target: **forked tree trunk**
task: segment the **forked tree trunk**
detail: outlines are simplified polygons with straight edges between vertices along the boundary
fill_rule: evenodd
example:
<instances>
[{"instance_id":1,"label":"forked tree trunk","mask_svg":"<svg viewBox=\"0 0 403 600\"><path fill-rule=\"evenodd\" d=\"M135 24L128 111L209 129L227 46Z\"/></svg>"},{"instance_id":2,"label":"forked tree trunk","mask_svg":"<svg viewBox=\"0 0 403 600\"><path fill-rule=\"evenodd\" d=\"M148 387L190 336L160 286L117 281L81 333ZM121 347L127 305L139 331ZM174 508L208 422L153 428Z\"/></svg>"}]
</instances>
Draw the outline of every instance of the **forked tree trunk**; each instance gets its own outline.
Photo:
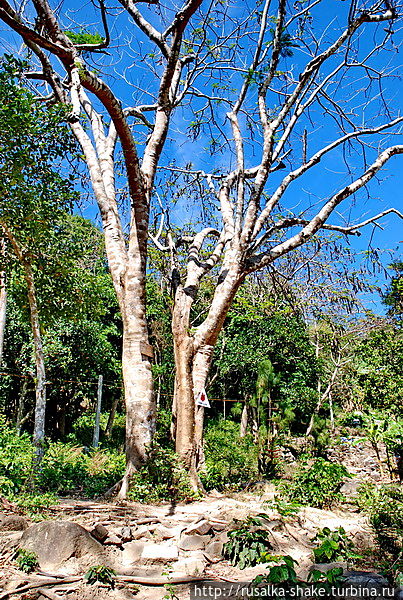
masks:
<instances>
[{"instance_id":1,"label":"forked tree trunk","mask_svg":"<svg viewBox=\"0 0 403 600\"><path fill-rule=\"evenodd\" d=\"M215 295L206 320L198 327L194 336L189 334L191 326L190 319L190 312L199 284L197 273L190 270L185 287L179 285L175 291L172 325L176 374L174 397L174 406L173 427L176 451L189 473L193 487L197 489L203 489L197 473L204 461L203 446L204 409L195 405L197 397L206 384L215 346L229 308L239 286L243 280L237 268L238 262L234 261L228 270L223 269L227 274Z\"/></svg>"}]
</instances>

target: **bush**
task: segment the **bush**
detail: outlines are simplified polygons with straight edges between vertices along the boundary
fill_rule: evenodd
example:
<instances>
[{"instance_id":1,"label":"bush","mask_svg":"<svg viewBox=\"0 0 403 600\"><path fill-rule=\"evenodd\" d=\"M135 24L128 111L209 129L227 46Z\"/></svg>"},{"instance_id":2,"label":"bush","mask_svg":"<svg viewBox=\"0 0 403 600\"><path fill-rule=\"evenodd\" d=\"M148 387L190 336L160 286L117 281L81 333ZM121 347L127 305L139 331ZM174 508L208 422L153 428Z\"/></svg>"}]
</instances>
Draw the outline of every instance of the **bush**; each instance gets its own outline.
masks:
<instances>
[{"instance_id":1,"label":"bush","mask_svg":"<svg viewBox=\"0 0 403 600\"><path fill-rule=\"evenodd\" d=\"M83 448L72 444L64 444L60 442L50 444L45 454L38 480L39 486L47 491L53 492L62 495L79 494L92 497L102 494L122 478L125 468L125 459L124 455L112 450L95 450L85 453Z\"/></svg>"},{"instance_id":2,"label":"bush","mask_svg":"<svg viewBox=\"0 0 403 600\"><path fill-rule=\"evenodd\" d=\"M313 540L317 544L313 551L315 559L315 562L320 563L340 562L346 560L356 560L362 558L354 550L354 544L348 538L346 532L342 526L335 530L331 530L327 527L326 527L318 531L318 532Z\"/></svg>"},{"instance_id":3,"label":"bush","mask_svg":"<svg viewBox=\"0 0 403 600\"><path fill-rule=\"evenodd\" d=\"M125 415L116 412L110 437L106 438L103 432L106 430L109 417L109 413L105 412L100 414L100 421L101 443L103 447L116 448L123 448L125 441ZM73 434L68 437L75 444L90 447L92 443L95 421L95 413L87 413L79 417L73 424Z\"/></svg>"},{"instance_id":4,"label":"bush","mask_svg":"<svg viewBox=\"0 0 403 600\"><path fill-rule=\"evenodd\" d=\"M154 443L148 462L138 471L133 474L130 484L129 498L135 501L150 503L165 501L177 502L184 501L191 501L197 499L197 493L194 492L191 486L188 474L184 468L180 463L177 455L173 450L161 447L158 443Z\"/></svg>"},{"instance_id":5,"label":"bush","mask_svg":"<svg viewBox=\"0 0 403 600\"><path fill-rule=\"evenodd\" d=\"M358 503L360 507L368 512L371 523L376 533L381 548L396 557L402 555L403 560L403 488L398 485L382 486L378 487L366 484L362 486L359 491Z\"/></svg>"},{"instance_id":6,"label":"bush","mask_svg":"<svg viewBox=\"0 0 403 600\"><path fill-rule=\"evenodd\" d=\"M224 556L230 561L232 565L242 569L254 566L260 563L266 562L266 557L267 553L272 547L269 541L270 535L270 531L263 525L262 520L258 514L256 517L248 517L243 521L235 521L235 526L232 530L228 532L228 541L223 545ZM262 515L264 519L267 515Z\"/></svg>"},{"instance_id":7,"label":"bush","mask_svg":"<svg viewBox=\"0 0 403 600\"><path fill-rule=\"evenodd\" d=\"M318 508L329 508L336 501L342 499L340 491L344 479L351 476L344 466L328 461L322 458L317 458L311 465L305 464L298 469L293 478L292 482L287 485L283 483L282 487L284 492L290 500Z\"/></svg>"},{"instance_id":8,"label":"bush","mask_svg":"<svg viewBox=\"0 0 403 600\"><path fill-rule=\"evenodd\" d=\"M25 486L29 479L31 474L32 461L34 452L32 444L28 435L24 434L19 436L14 428L7 424L4 418L0 417L0 490L1 494L6 495L19 492Z\"/></svg>"},{"instance_id":9,"label":"bush","mask_svg":"<svg viewBox=\"0 0 403 600\"><path fill-rule=\"evenodd\" d=\"M258 448L253 442L252 436L249 434L242 439L239 433L240 425L230 420L221 419L208 424L205 435L205 449L206 461L205 470L201 474L201 480L207 491L214 488L218 490L229 489L235 489L244 487L251 481L258 478Z\"/></svg>"}]
</instances>

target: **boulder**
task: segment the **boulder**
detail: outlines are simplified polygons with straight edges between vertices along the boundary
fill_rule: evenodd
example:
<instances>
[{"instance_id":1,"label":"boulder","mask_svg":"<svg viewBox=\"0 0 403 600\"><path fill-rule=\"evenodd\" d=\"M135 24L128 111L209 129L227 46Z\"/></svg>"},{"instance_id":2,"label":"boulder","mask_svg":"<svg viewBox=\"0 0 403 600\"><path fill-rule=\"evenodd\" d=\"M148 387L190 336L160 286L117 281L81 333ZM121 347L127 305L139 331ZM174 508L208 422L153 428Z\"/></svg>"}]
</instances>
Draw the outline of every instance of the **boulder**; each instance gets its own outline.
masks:
<instances>
[{"instance_id":1,"label":"boulder","mask_svg":"<svg viewBox=\"0 0 403 600\"><path fill-rule=\"evenodd\" d=\"M91 559L93 564L106 564L106 558L101 544L91 536L89 532L78 524L67 521L42 521L31 526L23 532L20 542L20 547L33 552L37 555L40 567L45 570L52 570L56 569L66 561L73 557L80 558L84 557Z\"/></svg>"},{"instance_id":2,"label":"boulder","mask_svg":"<svg viewBox=\"0 0 403 600\"><path fill-rule=\"evenodd\" d=\"M93 537L99 541L102 542L108 537L109 533L108 529L104 526L101 524L97 524L90 532Z\"/></svg>"},{"instance_id":3,"label":"boulder","mask_svg":"<svg viewBox=\"0 0 403 600\"><path fill-rule=\"evenodd\" d=\"M23 517L18 515L11 515L7 516L0 516L0 531L23 531L28 528L28 524L27 520Z\"/></svg>"},{"instance_id":4,"label":"boulder","mask_svg":"<svg viewBox=\"0 0 403 600\"><path fill-rule=\"evenodd\" d=\"M161 543L157 544L147 544L145 545L141 555L141 561L164 562L170 562L178 559L179 552L177 546L166 543Z\"/></svg>"},{"instance_id":5,"label":"boulder","mask_svg":"<svg viewBox=\"0 0 403 600\"><path fill-rule=\"evenodd\" d=\"M192 577L201 575L203 573L206 566L207 562L202 552L198 551L190 553L187 557L179 560L174 566L173 577L176 573L179 575L183 573L184 574Z\"/></svg>"},{"instance_id":6,"label":"boulder","mask_svg":"<svg viewBox=\"0 0 403 600\"><path fill-rule=\"evenodd\" d=\"M377 573L361 571L351 571L353 570L344 572L343 583L346 592L343 597L348 599L360 597L356 590L369 590L368 596L372 598L383 598L393 597L393 591L388 584L387 580L381 575Z\"/></svg>"},{"instance_id":7,"label":"boulder","mask_svg":"<svg viewBox=\"0 0 403 600\"><path fill-rule=\"evenodd\" d=\"M203 550L207 544L210 540L210 536L192 535L185 535L180 542L179 549L186 551L190 551Z\"/></svg>"},{"instance_id":8,"label":"boulder","mask_svg":"<svg viewBox=\"0 0 403 600\"><path fill-rule=\"evenodd\" d=\"M197 522L192 524L185 530L185 534L189 535L193 535L197 534L202 536L205 535L211 531L212 527L211 523L207 520L206 519L202 519Z\"/></svg>"},{"instance_id":9,"label":"boulder","mask_svg":"<svg viewBox=\"0 0 403 600\"><path fill-rule=\"evenodd\" d=\"M209 562L215 563L223 560L223 542L219 540L212 540L206 547L204 554Z\"/></svg>"}]
</instances>

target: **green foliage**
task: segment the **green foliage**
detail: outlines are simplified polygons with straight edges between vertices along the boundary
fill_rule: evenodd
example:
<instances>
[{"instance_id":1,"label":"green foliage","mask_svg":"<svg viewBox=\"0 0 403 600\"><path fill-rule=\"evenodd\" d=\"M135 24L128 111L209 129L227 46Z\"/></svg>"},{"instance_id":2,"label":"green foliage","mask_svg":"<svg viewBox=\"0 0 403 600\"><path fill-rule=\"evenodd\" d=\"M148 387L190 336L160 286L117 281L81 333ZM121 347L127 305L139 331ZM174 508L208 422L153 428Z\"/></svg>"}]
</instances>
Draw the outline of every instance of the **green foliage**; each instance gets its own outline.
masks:
<instances>
[{"instance_id":1,"label":"green foliage","mask_svg":"<svg viewBox=\"0 0 403 600\"><path fill-rule=\"evenodd\" d=\"M289 502L285 500L278 495L276 495L274 499L265 503L266 507L275 509L281 516L286 518L291 517L295 517L298 513L301 507L301 505L297 502Z\"/></svg>"},{"instance_id":2,"label":"green foliage","mask_svg":"<svg viewBox=\"0 0 403 600\"><path fill-rule=\"evenodd\" d=\"M401 409L401 391L403 387L403 332L399 329L385 325L384 327L370 332L355 349L355 375L354 384L358 389L362 397L362 402L365 407L375 409L383 409L398 414Z\"/></svg>"},{"instance_id":3,"label":"green foliage","mask_svg":"<svg viewBox=\"0 0 403 600\"><path fill-rule=\"evenodd\" d=\"M297 581L295 566L299 563L289 555L271 555L266 553L264 556L264 562L273 563L277 563L269 567L268 573L262 576L258 576L254 581L254 584L266 583L273 584L291 584Z\"/></svg>"},{"instance_id":4,"label":"green foliage","mask_svg":"<svg viewBox=\"0 0 403 600\"><path fill-rule=\"evenodd\" d=\"M20 492L26 484L30 476L33 456L33 447L31 442L29 436L25 434L18 436L16 430L6 423L3 417L0 417L0 493L6 495Z\"/></svg>"},{"instance_id":5,"label":"green foliage","mask_svg":"<svg viewBox=\"0 0 403 600\"><path fill-rule=\"evenodd\" d=\"M248 297L247 292L240 290L228 316L223 336L219 340L215 365L218 375L215 385L218 397L225 397L237 399L252 398L255 393L256 380L259 363L269 360L277 377L272 390L272 399L277 408L276 417L278 429L285 430L290 427L297 431L304 431L317 402L317 384L320 368L310 341L306 325L300 316L285 311L275 310L268 300L255 300ZM221 344L225 344L225 350L220 354Z\"/></svg>"},{"instance_id":6,"label":"green foliage","mask_svg":"<svg viewBox=\"0 0 403 600\"><path fill-rule=\"evenodd\" d=\"M205 470L200 473L202 482L207 490L214 489L220 490L227 489L240 489L258 477L258 471L257 456L258 450L249 434L242 438L240 436L240 425L230 420L220 419L208 422L205 434L205 449L206 461Z\"/></svg>"},{"instance_id":7,"label":"green foliage","mask_svg":"<svg viewBox=\"0 0 403 600\"><path fill-rule=\"evenodd\" d=\"M74 45L88 44L95 45L101 44L105 39L98 33L90 33L84 29L80 29L80 31L76 32L67 30L64 32L68 38L72 41Z\"/></svg>"},{"instance_id":8,"label":"green foliage","mask_svg":"<svg viewBox=\"0 0 403 600\"><path fill-rule=\"evenodd\" d=\"M378 486L366 484L362 486L359 491L358 503L360 507L368 512L372 526L373 526L382 550L388 552L396 559L400 558L403 568L403 487L396 485L388 485Z\"/></svg>"},{"instance_id":9,"label":"green foliage","mask_svg":"<svg viewBox=\"0 0 403 600\"><path fill-rule=\"evenodd\" d=\"M26 493L22 494L18 494L9 498L16 504L33 520L42 520L45 518L43 513L52 506L56 505L58 502L58 498L54 495L50 493L34 494L29 494Z\"/></svg>"},{"instance_id":10,"label":"green foliage","mask_svg":"<svg viewBox=\"0 0 403 600\"><path fill-rule=\"evenodd\" d=\"M106 429L109 417L109 413L103 412L100 416L101 439L102 447L119 448L123 448L125 440L125 414L115 413L113 425L109 439L103 435ZM73 432L69 437L73 443L90 447L92 443L95 421L95 414L93 411L90 413L84 413L75 420L72 426Z\"/></svg>"},{"instance_id":11,"label":"green foliage","mask_svg":"<svg viewBox=\"0 0 403 600\"><path fill-rule=\"evenodd\" d=\"M129 498L135 501L151 503L163 501L168 501L175 502L195 500L198 496L193 490L190 483L189 477L185 469L181 464L178 457L173 450L167 448L163 448L156 442L155 442L149 456L148 463L132 475L130 485Z\"/></svg>"},{"instance_id":12,"label":"green foliage","mask_svg":"<svg viewBox=\"0 0 403 600\"><path fill-rule=\"evenodd\" d=\"M37 554L22 548L18 549L18 554L16 560L17 565L20 570L26 573L30 573L36 569L39 566Z\"/></svg>"},{"instance_id":13,"label":"green foliage","mask_svg":"<svg viewBox=\"0 0 403 600\"><path fill-rule=\"evenodd\" d=\"M62 495L78 494L90 497L94 497L103 493L120 480L123 475L125 467L125 459L123 454L110 450L96 450L86 453L82 447L66 443L56 442L50 444L44 456L38 481L39 486L49 491Z\"/></svg>"},{"instance_id":14,"label":"green foliage","mask_svg":"<svg viewBox=\"0 0 403 600\"><path fill-rule=\"evenodd\" d=\"M270 534L268 530L262 523L262 518L258 516L254 517L249 517L243 521L239 521L235 520L235 528L228 532L228 536L229 540L224 544L223 552L225 557L230 561L232 565L242 569L253 566L263 562L267 562L266 558L267 552L271 547L269 540Z\"/></svg>"},{"instance_id":15,"label":"green foliage","mask_svg":"<svg viewBox=\"0 0 403 600\"><path fill-rule=\"evenodd\" d=\"M101 565L91 567L84 576L84 580L91 585L97 582L103 583L113 590L115 584L115 579L116 572L112 569L108 567Z\"/></svg>"},{"instance_id":16,"label":"green foliage","mask_svg":"<svg viewBox=\"0 0 403 600\"><path fill-rule=\"evenodd\" d=\"M341 499L340 489L346 477L351 477L347 470L344 466L328 461L322 458L317 458L311 465L307 464L303 465L298 469L290 483L281 485L289 499L299 502L303 504L319 508L330 508L334 502Z\"/></svg>"},{"instance_id":17,"label":"green foliage","mask_svg":"<svg viewBox=\"0 0 403 600\"><path fill-rule=\"evenodd\" d=\"M389 287L383 297L383 302L388 308L388 314L394 318L400 323L401 323L403 316L403 261L400 260L393 263L388 267L395 272Z\"/></svg>"},{"instance_id":18,"label":"green foliage","mask_svg":"<svg viewBox=\"0 0 403 600\"><path fill-rule=\"evenodd\" d=\"M362 558L354 550L354 545L348 538L346 532L342 526L335 530L330 530L327 526L317 533L313 540L318 545L313 551L316 563L325 563L336 562L346 560L352 560Z\"/></svg>"}]
</instances>

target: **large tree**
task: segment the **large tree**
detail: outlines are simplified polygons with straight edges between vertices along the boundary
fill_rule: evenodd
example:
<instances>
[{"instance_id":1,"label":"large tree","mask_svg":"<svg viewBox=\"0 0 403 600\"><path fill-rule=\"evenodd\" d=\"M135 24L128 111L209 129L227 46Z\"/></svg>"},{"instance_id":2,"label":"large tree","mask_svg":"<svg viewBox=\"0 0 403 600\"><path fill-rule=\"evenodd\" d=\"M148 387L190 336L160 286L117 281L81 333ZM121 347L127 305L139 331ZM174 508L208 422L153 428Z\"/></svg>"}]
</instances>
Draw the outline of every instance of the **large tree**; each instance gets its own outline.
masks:
<instances>
[{"instance_id":1,"label":"large tree","mask_svg":"<svg viewBox=\"0 0 403 600\"><path fill-rule=\"evenodd\" d=\"M195 213L202 224L178 235L172 227L160 247L171 253L171 280L174 296L173 322L176 368L176 382L174 404L177 451L192 471L196 470L200 455L204 408L195 406L195 398L204 386L218 337L234 297L247 276L259 270L281 268L281 260L309 241L320 248L319 231L333 231L345 237L359 233L363 227L390 213L401 215L393 206L377 214L373 211L366 219L366 187L392 157L403 153L403 145L393 143L403 120L390 99L394 92L390 77L393 60L387 68L385 56L396 51L392 34L400 16L397 8L388 2L364 3L351 2L334 22L330 3L320 1L289 7L285 0L279 0L275 6L269 0L256 4L251 11L236 4L238 11L217 9L208 27L193 44L194 53L200 58L206 43L212 55L196 60L193 78L189 84L198 100L190 127L195 134L211 140L212 158L202 160L194 153L190 162L171 164L171 173L177 189L202 203L204 210ZM210 282L209 309L195 319L192 308L206 276ZM168 192L178 203L182 200Z\"/></svg>"},{"instance_id":2,"label":"large tree","mask_svg":"<svg viewBox=\"0 0 403 600\"><path fill-rule=\"evenodd\" d=\"M0 144L0 236L4 250L2 254L2 267L4 274L7 266L6 257L14 258L22 272L26 287L36 369L36 392L34 438L38 458L41 459L45 430L46 392L46 375L40 315L37 292L36 276L54 256L52 250L57 233L55 227L62 210L70 206L74 195L70 181L59 175L60 163L66 153L73 149L60 109L45 110L36 104L33 95L16 85L17 72L22 65L6 59L0 66L0 114L2 125Z\"/></svg>"},{"instance_id":3,"label":"large tree","mask_svg":"<svg viewBox=\"0 0 403 600\"><path fill-rule=\"evenodd\" d=\"M54 98L71 106L71 127L83 149L103 223L109 264L122 315L124 328L123 361L127 415L128 472L143 460L152 435L154 414L151 368L145 313L145 278L149 211L154 191L164 212L175 188L177 204L171 216L171 230L164 236L162 223L153 239L172 253L173 323L176 369L175 400L177 453L193 472L197 467L202 427L202 409L195 411L195 397L204 385L217 339L235 294L248 274L271 265L309 240L323 227L347 234L356 232L365 222L329 224L327 219L373 179L392 156L403 152L403 145L385 146L386 132L398 133L402 117L392 114L387 76L392 72L393 32L399 11L389 1L359 4L356 0L335 6L327 0L288 5L285 0L240 2L190 0L178 6L130 0L118 0L119 9L107 0L92 5L93 14L75 13L69 24L68 13L53 9L47 0L18 3L17 11L7 0L0 0L0 18L23 38L31 53L37 57L42 68L27 74L32 81L45 80ZM214 281L208 313L191 325L191 311L201 283L208 273ZM193 213L201 225L177 236L179 210L193 197L204 210ZM115 148L123 150L127 191L119 196L120 170L115 164ZM341 178L318 176L318 163L333 167L328 158L336 160ZM81 15L105 30L102 34L75 26ZM128 235L118 199L130 199ZM311 181L311 173L322 179L320 189L313 185L311 195L302 191ZM181 133L186 127L193 138L189 144ZM157 166L166 167L157 178ZM212 250L206 241L216 238Z\"/></svg>"},{"instance_id":4,"label":"large tree","mask_svg":"<svg viewBox=\"0 0 403 600\"><path fill-rule=\"evenodd\" d=\"M149 211L157 167L167 136L172 113L183 97L182 74L195 57L182 49L184 30L203 0L189 0L175 10L168 9L169 21L163 33L159 31L141 14L135 1L119 0L120 8L117 26L110 31L110 20L117 18L116 6L110 8L105 0L93 4L92 22L96 22L103 31L103 37L97 31L92 34L74 24L54 6L47 0L17 3L17 8L9 2L1 0L0 5L0 18L23 38L31 56L36 57L39 69L26 74L33 81L46 81L52 100L68 105L71 110L70 124L84 154L103 225L109 266L123 321L123 350L122 361L127 421L126 428L127 476L145 460L155 425L155 407L151 366L152 352L148 336L145 302L145 285ZM159 55L150 67L144 91L142 78L134 74L134 86L122 91L113 81L112 61L108 81L101 78L99 65L93 68L91 57L97 52L106 55L118 47L116 61L124 42L120 38L119 29L126 30L128 36L148 39L154 52ZM121 171L120 164L115 169L115 153L117 144L122 153L127 183L125 195L130 201L128 234L120 208L116 182ZM128 62L121 66L123 84L128 82L125 71ZM141 51L136 60L146 59L146 52ZM158 1L149 2L158 12ZM124 495L127 488L125 484L120 492ZM127 47L126 61L132 49ZM139 155L139 141L142 147Z\"/></svg>"}]
</instances>

